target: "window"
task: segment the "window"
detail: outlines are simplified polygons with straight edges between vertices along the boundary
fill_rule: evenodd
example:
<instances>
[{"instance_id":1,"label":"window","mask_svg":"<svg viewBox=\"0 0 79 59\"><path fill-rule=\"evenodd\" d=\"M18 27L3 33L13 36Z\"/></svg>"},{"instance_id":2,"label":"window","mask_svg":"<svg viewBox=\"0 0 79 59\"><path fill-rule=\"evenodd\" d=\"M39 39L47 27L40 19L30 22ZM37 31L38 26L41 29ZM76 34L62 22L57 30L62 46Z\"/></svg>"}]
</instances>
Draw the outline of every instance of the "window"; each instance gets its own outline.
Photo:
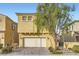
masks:
<instances>
[{"instance_id":1,"label":"window","mask_svg":"<svg viewBox=\"0 0 79 59\"><path fill-rule=\"evenodd\" d=\"M26 21L27 20L27 16L22 16L22 21Z\"/></svg>"},{"instance_id":2,"label":"window","mask_svg":"<svg viewBox=\"0 0 79 59\"><path fill-rule=\"evenodd\" d=\"M22 21L31 21L32 20L32 16L22 16Z\"/></svg>"},{"instance_id":3,"label":"window","mask_svg":"<svg viewBox=\"0 0 79 59\"><path fill-rule=\"evenodd\" d=\"M15 30L16 28L16 24L12 24L12 30Z\"/></svg>"},{"instance_id":4,"label":"window","mask_svg":"<svg viewBox=\"0 0 79 59\"><path fill-rule=\"evenodd\" d=\"M28 16L28 21L31 21L32 20L32 16Z\"/></svg>"}]
</instances>

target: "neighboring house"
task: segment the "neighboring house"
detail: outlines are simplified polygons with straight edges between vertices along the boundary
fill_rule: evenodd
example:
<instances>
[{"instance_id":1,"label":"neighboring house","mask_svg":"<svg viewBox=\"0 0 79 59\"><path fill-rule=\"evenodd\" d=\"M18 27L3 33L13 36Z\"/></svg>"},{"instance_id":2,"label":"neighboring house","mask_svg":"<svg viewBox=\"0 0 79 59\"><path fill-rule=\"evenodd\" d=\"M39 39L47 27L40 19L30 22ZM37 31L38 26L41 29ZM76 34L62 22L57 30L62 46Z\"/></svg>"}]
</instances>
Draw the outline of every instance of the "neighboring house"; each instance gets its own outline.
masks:
<instances>
[{"instance_id":1,"label":"neighboring house","mask_svg":"<svg viewBox=\"0 0 79 59\"><path fill-rule=\"evenodd\" d=\"M64 38L64 47L67 48L71 48L75 45L79 45L79 21L77 20L75 21L73 21L70 25L68 32L65 36L64 34L65 37Z\"/></svg>"},{"instance_id":2,"label":"neighboring house","mask_svg":"<svg viewBox=\"0 0 79 59\"><path fill-rule=\"evenodd\" d=\"M56 46L56 42L53 38L52 35L49 35L49 32L45 30L42 30L44 31L38 34L37 32L37 28L34 22L35 19L36 21L36 17L35 14L37 13L16 13L16 14L18 17L18 26L19 40L19 47L51 47L55 48Z\"/></svg>"},{"instance_id":3,"label":"neighboring house","mask_svg":"<svg viewBox=\"0 0 79 59\"><path fill-rule=\"evenodd\" d=\"M3 44L3 48L4 47L8 45L11 46L18 43L18 39L17 28L17 23L16 23L13 21L7 16L0 14L0 44Z\"/></svg>"}]
</instances>

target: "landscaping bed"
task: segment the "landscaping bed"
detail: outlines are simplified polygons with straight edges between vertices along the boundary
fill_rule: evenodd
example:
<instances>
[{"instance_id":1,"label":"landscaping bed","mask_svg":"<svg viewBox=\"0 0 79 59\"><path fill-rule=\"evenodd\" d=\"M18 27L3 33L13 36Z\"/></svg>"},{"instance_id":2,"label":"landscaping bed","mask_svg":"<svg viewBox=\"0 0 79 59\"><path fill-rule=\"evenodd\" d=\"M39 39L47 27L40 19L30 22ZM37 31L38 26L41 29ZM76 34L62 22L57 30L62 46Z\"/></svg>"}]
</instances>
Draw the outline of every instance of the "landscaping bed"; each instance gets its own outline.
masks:
<instances>
[{"instance_id":1,"label":"landscaping bed","mask_svg":"<svg viewBox=\"0 0 79 59\"><path fill-rule=\"evenodd\" d=\"M79 53L79 45L74 45L72 49L71 50L76 53Z\"/></svg>"},{"instance_id":2,"label":"landscaping bed","mask_svg":"<svg viewBox=\"0 0 79 59\"><path fill-rule=\"evenodd\" d=\"M53 54L63 54L63 53L60 49L56 49L56 50L51 47L49 47L49 51Z\"/></svg>"},{"instance_id":3,"label":"landscaping bed","mask_svg":"<svg viewBox=\"0 0 79 59\"><path fill-rule=\"evenodd\" d=\"M8 46L7 47L3 47L2 43L1 45L0 43L0 54L6 54L12 52L12 47Z\"/></svg>"}]
</instances>

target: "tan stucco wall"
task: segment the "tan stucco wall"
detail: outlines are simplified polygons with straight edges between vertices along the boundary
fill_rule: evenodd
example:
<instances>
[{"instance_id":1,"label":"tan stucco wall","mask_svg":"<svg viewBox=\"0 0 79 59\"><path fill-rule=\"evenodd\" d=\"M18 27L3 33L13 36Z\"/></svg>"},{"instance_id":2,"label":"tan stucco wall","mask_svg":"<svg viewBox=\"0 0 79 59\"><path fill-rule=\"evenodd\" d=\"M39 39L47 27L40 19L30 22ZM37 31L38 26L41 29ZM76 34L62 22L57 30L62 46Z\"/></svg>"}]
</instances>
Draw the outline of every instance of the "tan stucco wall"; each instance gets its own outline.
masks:
<instances>
[{"instance_id":1,"label":"tan stucco wall","mask_svg":"<svg viewBox=\"0 0 79 59\"><path fill-rule=\"evenodd\" d=\"M49 44L50 42L50 47L54 48L55 50L57 46L57 41L55 39L52 35L47 34L46 37L48 37L50 41Z\"/></svg>"},{"instance_id":2,"label":"tan stucco wall","mask_svg":"<svg viewBox=\"0 0 79 59\"><path fill-rule=\"evenodd\" d=\"M23 47L24 45L23 41L24 37L45 37L46 39L46 46L47 48L51 47L55 48L55 43L53 38L51 38L53 37L48 34L44 34L39 36L37 35L32 35L34 34L30 35L32 34L28 35L30 34L27 35L19 34L19 47Z\"/></svg>"},{"instance_id":3,"label":"tan stucco wall","mask_svg":"<svg viewBox=\"0 0 79 59\"><path fill-rule=\"evenodd\" d=\"M17 29L16 27L14 31L12 28L12 25L15 24L16 24L16 23L12 21L9 17L4 18L6 19L5 23L6 21L6 25L5 38L5 47L7 44L12 45L14 42L14 40L18 40L19 39L15 38L16 34L14 37L13 33L15 32L17 35Z\"/></svg>"},{"instance_id":4,"label":"tan stucco wall","mask_svg":"<svg viewBox=\"0 0 79 59\"><path fill-rule=\"evenodd\" d=\"M30 16L28 15L21 15L19 16L18 17L18 32L21 33L25 32L23 33L27 32L32 33L37 31L35 24L34 25L33 21L35 18L35 16L33 15L29 15L33 17L32 21L27 21L23 22L22 20L22 16Z\"/></svg>"},{"instance_id":5,"label":"tan stucco wall","mask_svg":"<svg viewBox=\"0 0 79 59\"><path fill-rule=\"evenodd\" d=\"M5 31L5 16L0 15L0 31Z\"/></svg>"},{"instance_id":6,"label":"tan stucco wall","mask_svg":"<svg viewBox=\"0 0 79 59\"><path fill-rule=\"evenodd\" d=\"M21 33L37 33L37 26L35 25L34 20L36 19L35 15L30 15L34 17L33 18L32 21L24 21L26 22L22 21L22 16L30 16L28 15L19 15L18 18L18 32ZM41 30L41 33L49 33L45 28L42 32Z\"/></svg>"},{"instance_id":7,"label":"tan stucco wall","mask_svg":"<svg viewBox=\"0 0 79 59\"><path fill-rule=\"evenodd\" d=\"M45 37L46 39L46 44L48 43L47 38L44 36L46 35L41 35L37 36L39 35L35 35L31 34L33 35L29 34L27 35L19 34L19 47L23 47L23 43L24 45L23 40L25 37ZM50 45L46 45L46 48L48 46Z\"/></svg>"},{"instance_id":8,"label":"tan stucco wall","mask_svg":"<svg viewBox=\"0 0 79 59\"><path fill-rule=\"evenodd\" d=\"M12 40L12 27L11 29L12 25L10 24L12 24L11 20L8 20L10 19L6 17L6 27L5 38L5 42L6 44L10 44L11 46Z\"/></svg>"},{"instance_id":9,"label":"tan stucco wall","mask_svg":"<svg viewBox=\"0 0 79 59\"><path fill-rule=\"evenodd\" d=\"M64 42L64 48L71 48L75 45L79 45L79 42Z\"/></svg>"},{"instance_id":10,"label":"tan stucco wall","mask_svg":"<svg viewBox=\"0 0 79 59\"><path fill-rule=\"evenodd\" d=\"M5 42L4 39L5 41L5 36L4 32L0 32L0 44L3 44L3 48L4 46Z\"/></svg>"},{"instance_id":11,"label":"tan stucco wall","mask_svg":"<svg viewBox=\"0 0 79 59\"><path fill-rule=\"evenodd\" d=\"M6 44L10 44L11 45L16 42L18 43L18 38L17 27L17 23L16 23L9 18L8 16L0 14L0 43L2 43L5 48ZM15 24L16 26L15 30L12 29L12 25ZM15 33L15 35L12 34Z\"/></svg>"}]
</instances>

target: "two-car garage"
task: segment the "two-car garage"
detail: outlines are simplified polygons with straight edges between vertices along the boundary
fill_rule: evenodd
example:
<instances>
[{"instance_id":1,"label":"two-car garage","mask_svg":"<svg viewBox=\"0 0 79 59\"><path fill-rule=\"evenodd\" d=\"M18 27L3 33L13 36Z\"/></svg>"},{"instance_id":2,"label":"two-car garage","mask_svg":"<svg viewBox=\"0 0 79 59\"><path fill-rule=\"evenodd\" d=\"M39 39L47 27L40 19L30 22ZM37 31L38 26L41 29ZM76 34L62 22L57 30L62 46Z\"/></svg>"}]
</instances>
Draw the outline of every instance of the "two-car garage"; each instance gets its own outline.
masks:
<instances>
[{"instance_id":1,"label":"two-car garage","mask_svg":"<svg viewBox=\"0 0 79 59\"><path fill-rule=\"evenodd\" d=\"M24 47L46 47L46 38L44 37L28 37L24 38Z\"/></svg>"}]
</instances>

